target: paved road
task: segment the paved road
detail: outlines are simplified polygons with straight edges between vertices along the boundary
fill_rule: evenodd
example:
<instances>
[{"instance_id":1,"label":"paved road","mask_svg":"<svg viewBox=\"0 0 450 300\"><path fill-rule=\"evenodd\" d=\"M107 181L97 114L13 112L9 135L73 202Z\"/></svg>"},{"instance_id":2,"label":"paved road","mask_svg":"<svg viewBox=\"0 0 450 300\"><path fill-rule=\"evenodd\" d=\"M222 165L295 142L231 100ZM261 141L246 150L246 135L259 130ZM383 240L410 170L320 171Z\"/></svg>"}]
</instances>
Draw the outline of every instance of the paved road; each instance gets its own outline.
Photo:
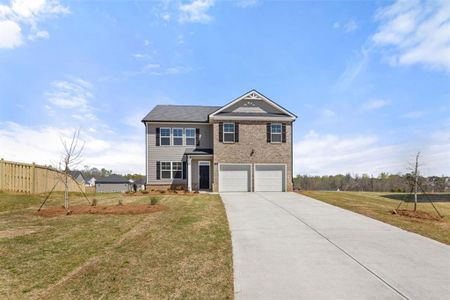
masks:
<instances>
[{"instance_id":1,"label":"paved road","mask_svg":"<svg viewBox=\"0 0 450 300\"><path fill-rule=\"evenodd\" d=\"M446 245L354 213L327 204L304 196L292 193L222 193L222 198L225 204L232 235L235 281L235 295L237 299L450 299L450 247Z\"/></svg>"}]
</instances>

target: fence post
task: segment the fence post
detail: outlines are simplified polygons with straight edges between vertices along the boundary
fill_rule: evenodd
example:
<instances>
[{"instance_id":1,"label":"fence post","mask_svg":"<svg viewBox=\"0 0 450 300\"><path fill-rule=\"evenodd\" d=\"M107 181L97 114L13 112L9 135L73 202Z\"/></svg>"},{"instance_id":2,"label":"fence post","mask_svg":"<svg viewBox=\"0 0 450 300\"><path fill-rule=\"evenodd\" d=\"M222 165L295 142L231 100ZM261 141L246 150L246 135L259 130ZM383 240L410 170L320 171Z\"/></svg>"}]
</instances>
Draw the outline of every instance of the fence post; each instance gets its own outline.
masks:
<instances>
[{"instance_id":1,"label":"fence post","mask_svg":"<svg viewBox=\"0 0 450 300\"><path fill-rule=\"evenodd\" d=\"M33 194L35 193L36 181L36 175L35 166L35 162L32 163L30 178L30 185L31 183L30 191L31 189L30 193Z\"/></svg>"},{"instance_id":2,"label":"fence post","mask_svg":"<svg viewBox=\"0 0 450 300\"><path fill-rule=\"evenodd\" d=\"M5 166L4 160L2 157L0 160L0 190L4 190L4 184L5 178L4 180L5 175L5 171L4 168L5 170L4 164Z\"/></svg>"}]
</instances>

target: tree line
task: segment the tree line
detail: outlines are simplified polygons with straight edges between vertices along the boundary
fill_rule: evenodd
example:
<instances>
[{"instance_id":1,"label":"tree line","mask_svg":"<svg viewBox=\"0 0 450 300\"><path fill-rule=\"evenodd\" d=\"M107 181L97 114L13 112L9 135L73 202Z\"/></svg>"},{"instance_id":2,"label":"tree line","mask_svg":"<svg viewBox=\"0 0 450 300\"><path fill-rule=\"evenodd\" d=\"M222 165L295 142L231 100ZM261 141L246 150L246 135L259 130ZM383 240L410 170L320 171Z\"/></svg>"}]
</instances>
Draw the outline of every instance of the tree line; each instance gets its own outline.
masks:
<instances>
[{"instance_id":1,"label":"tree line","mask_svg":"<svg viewBox=\"0 0 450 300\"><path fill-rule=\"evenodd\" d=\"M409 173L405 174L394 174L382 173L376 177L365 175L352 175L348 174L344 175L340 174L339 175L319 176L297 175L294 179L294 188L298 190L305 190L356 191L379 192L403 192L410 193L413 187L413 174ZM430 177L419 176L419 185L426 193L435 192L450 192L450 177L444 176L428 176Z\"/></svg>"}]
</instances>

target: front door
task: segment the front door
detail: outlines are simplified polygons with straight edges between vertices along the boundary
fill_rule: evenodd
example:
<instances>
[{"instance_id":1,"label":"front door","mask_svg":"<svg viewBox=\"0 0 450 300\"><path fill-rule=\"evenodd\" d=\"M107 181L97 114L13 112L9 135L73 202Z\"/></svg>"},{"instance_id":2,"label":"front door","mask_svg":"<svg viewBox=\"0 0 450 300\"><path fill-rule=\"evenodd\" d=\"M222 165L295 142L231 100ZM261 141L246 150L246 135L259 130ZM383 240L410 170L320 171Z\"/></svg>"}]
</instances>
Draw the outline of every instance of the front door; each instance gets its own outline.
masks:
<instances>
[{"instance_id":1,"label":"front door","mask_svg":"<svg viewBox=\"0 0 450 300\"><path fill-rule=\"evenodd\" d=\"M209 162L199 162L199 189L201 190L205 190L210 189L210 169Z\"/></svg>"}]
</instances>

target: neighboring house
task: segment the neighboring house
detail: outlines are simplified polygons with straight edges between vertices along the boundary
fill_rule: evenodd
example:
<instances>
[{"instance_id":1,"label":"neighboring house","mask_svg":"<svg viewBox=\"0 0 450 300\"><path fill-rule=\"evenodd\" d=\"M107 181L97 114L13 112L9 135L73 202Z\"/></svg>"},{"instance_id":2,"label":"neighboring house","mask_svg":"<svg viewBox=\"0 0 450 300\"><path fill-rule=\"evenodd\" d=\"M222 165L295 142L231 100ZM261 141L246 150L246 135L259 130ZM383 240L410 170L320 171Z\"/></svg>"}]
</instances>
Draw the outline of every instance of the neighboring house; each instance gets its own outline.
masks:
<instances>
[{"instance_id":1,"label":"neighboring house","mask_svg":"<svg viewBox=\"0 0 450 300\"><path fill-rule=\"evenodd\" d=\"M211 190L215 192L242 191L291 191L293 187L293 162L292 123L297 119L295 115L258 92L253 90L221 107L215 106L158 105L142 120L146 129L146 183L149 188L162 189L181 186L189 190Z\"/></svg>"},{"instance_id":2,"label":"neighboring house","mask_svg":"<svg viewBox=\"0 0 450 300\"><path fill-rule=\"evenodd\" d=\"M87 185L92 187L95 186L96 179L95 177L91 177L91 179L89 179L86 183Z\"/></svg>"},{"instance_id":3,"label":"neighboring house","mask_svg":"<svg viewBox=\"0 0 450 300\"><path fill-rule=\"evenodd\" d=\"M131 182L133 189L133 191L140 191L145 190L146 181L145 178L139 178L141 179L133 180L130 179L130 183Z\"/></svg>"},{"instance_id":4,"label":"neighboring house","mask_svg":"<svg viewBox=\"0 0 450 300\"><path fill-rule=\"evenodd\" d=\"M80 171L69 171L69 173L74 180L79 184L83 184L84 185L86 181L84 177Z\"/></svg>"},{"instance_id":5,"label":"neighboring house","mask_svg":"<svg viewBox=\"0 0 450 300\"><path fill-rule=\"evenodd\" d=\"M95 182L95 188L97 193L110 192L126 192L131 191L133 190L133 186L131 182L126 178L122 176L114 174L111 175L106 177L96 179Z\"/></svg>"}]
</instances>

